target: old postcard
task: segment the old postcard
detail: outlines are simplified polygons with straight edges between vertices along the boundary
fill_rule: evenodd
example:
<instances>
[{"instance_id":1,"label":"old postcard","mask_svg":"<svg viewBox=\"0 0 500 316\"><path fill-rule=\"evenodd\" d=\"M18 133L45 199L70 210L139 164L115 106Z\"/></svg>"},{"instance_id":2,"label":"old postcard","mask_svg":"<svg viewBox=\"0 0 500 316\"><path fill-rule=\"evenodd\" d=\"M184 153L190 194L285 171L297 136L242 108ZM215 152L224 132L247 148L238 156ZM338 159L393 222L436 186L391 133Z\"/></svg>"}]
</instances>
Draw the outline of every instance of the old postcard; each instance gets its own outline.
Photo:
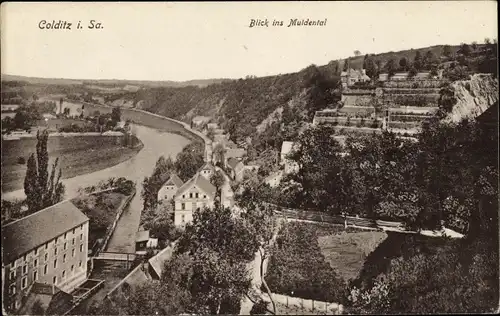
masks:
<instances>
[{"instance_id":1,"label":"old postcard","mask_svg":"<svg viewBox=\"0 0 500 316\"><path fill-rule=\"evenodd\" d=\"M488 313L499 312L498 143L498 78L497 3L492 1L222 2L1 3L1 189L2 309L6 315L196 315L200 314L271 315Z\"/></svg>"}]
</instances>

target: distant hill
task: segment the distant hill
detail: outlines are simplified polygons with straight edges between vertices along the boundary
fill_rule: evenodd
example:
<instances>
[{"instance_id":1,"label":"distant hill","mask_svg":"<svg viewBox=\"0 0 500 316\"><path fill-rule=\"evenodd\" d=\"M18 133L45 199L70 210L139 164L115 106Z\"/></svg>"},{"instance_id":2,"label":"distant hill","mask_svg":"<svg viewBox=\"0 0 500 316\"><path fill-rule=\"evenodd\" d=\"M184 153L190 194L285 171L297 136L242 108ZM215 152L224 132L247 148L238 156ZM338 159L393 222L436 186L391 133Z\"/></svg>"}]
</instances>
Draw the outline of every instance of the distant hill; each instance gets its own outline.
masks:
<instances>
[{"instance_id":1,"label":"distant hill","mask_svg":"<svg viewBox=\"0 0 500 316\"><path fill-rule=\"evenodd\" d=\"M40 85L88 85L112 87L124 87L128 85L133 85L147 87L180 87L193 86L204 87L215 83L219 83L232 80L233 79L201 79L185 81L154 81L132 80L104 79L96 80L76 79L54 78L28 77L15 75L1 74L1 81L12 81L25 82L29 84Z\"/></svg>"}]
</instances>

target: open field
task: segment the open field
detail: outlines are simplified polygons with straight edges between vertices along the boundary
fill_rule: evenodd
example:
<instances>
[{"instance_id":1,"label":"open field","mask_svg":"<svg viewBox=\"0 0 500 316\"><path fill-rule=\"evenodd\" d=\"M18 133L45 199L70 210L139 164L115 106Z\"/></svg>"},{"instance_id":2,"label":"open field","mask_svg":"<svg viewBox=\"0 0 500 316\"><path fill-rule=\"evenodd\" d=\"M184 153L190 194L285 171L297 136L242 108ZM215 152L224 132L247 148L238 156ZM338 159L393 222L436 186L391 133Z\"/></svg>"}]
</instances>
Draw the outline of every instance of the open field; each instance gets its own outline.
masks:
<instances>
[{"instance_id":1,"label":"open field","mask_svg":"<svg viewBox=\"0 0 500 316\"><path fill-rule=\"evenodd\" d=\"M363 232L343 232L339 234L323 236L318 237L318 241L321 251L325 258L332 268L340 274L346 281L356 278L363 267L364 262L366 258L387 236L386 232L372 231L367 231Z\"/></svg>"},{"instance_id":2,"label":"open field","mask_svg":"<svg viewBox=\"0 0 500 316\"><path fill-rule=\"evenodd\" d=\"M63 178L68 178L92 172L116 165L136 155L142 147L134 148L121 147L121 137L101 136L78 136L76 137L49 137L47 145L51 164L58 156ZM24 138L17 140L2 141L2 158L1 162L2 166L2 192L8 192L22 188L26 169L26 164L18 164L18 158L23 157L26 162L30 154L35 152L37 138Z\"/></svg>"}]
</instances>

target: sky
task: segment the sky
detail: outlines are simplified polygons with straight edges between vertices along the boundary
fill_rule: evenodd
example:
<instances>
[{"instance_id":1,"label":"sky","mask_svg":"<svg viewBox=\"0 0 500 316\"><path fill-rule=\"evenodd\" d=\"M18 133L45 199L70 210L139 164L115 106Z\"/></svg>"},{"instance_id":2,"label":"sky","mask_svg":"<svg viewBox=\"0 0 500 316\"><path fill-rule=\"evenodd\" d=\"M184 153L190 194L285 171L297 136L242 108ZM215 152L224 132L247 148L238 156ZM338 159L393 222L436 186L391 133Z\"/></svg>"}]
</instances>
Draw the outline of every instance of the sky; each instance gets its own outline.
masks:
<instances>
[{"instance_id":1,"label":"sky","mask_svg":"<svg viewBox=\"0 0 500 316\"><path fill-rule=\"evenodd\" d=\"M162 3L158 2L144 3L1 3L1 64L2 74L55 78L94 79L165 80L179 81L212 78L241 78L248 75L265 76L299 71L311 64L322 65L332 60L352 56L355 50L365 53L378 53L445 44L483 42L484 38L497 38L497 1L482 1L382 2L263 2ZM72 23L71 30L40 29L41 20L50 23L60 20ZM326 20L325 26L302 26L288 27L290 19ZM251 19L269 20L269 27L249 27ZM101 23L102 29L88 29L91 20ZM283 26L272 26L272 20L283 21ZM79 20L83 29L76 29Z\"/></svg>"}]
</instances>

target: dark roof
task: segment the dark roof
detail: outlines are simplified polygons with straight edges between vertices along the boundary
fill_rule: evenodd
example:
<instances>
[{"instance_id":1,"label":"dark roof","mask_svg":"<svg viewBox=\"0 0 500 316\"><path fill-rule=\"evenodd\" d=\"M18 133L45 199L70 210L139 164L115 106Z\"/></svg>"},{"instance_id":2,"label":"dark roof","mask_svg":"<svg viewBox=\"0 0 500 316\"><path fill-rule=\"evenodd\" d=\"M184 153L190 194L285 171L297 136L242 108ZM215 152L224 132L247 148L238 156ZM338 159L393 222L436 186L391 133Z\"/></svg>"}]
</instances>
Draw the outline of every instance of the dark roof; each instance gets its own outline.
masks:
<instances>
[{"instance_id":1,"label":"dark roof","mask_svg":"<svg viewBox=\"0 0 500 316\"><path fill-rule=\"evenodd\" d=\"M495 104L491 106L487 109L480 115L475 119L478 121L484 124L493 126L493 127L498 125L499 120L498 115L498 102L495 103Z\"/></svg>"},{"instance_id":2,"label":"dark roof","mask_svg":"<svg viewBox=\"0 0 500 316\"><path fill-rule=\"evenodd\" d=\"M64 233L88 221L88 217L81 212L71 201L67 200L44 209L13 222L9 223L2 227L2 245L4 249L4 259L7 265L26 253Z\"/></svg>"},{"instance_id":3,"label":"dark roof","mask_svg":"<svg viewBox=\"0 0 500 316\"><path fill-rule=\"evenodd\" d=\"M172 174L168 180L164 185L174 185L178 188L182 186L184 184L182 180L174 173L175 174Z\"/></svg>"}]
</instances>

